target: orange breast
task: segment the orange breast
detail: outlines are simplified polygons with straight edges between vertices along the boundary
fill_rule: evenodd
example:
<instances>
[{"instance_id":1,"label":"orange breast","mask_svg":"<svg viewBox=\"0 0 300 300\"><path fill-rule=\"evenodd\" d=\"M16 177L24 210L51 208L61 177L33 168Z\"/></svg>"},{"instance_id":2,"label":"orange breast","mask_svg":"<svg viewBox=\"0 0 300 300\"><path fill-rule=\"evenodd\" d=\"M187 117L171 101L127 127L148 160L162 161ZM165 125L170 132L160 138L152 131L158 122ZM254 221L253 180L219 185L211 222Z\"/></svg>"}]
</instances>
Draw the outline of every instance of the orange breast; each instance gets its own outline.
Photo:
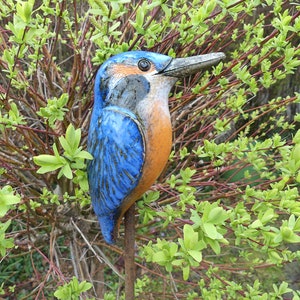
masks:
<instances>
[{"instance_id":1,"label":"orange breast","mask_svg":"<svg viewBox=\"0 0 300 300\"><path fill-rule=\"evenodd\" d=\"M167 116L163 114L158 106L153 112L152 110L152 115L150 119L150 123L146 133L146 152L145 163L143 169L143 174L139 184L136 190L137 198L139 198L152 185L163 170L166 164L169 157L172 144L172 132L170 119L168 115Z\"/></svg>"},{"instance_id":2,"label":"orange breast","mask_svg":"<svg viewBox=\"0 0 300 300\"><path fill-rule=\"evenodd\" d=\"M162 172L166 164L170 154L172 143L172 131L169 113L166 113L160 104L160 102L156 102L153 106L149 115L144 134L145 134L146 151L145 152L145 160L142 172L142 176L138 185L132 193L124 200L120 209L120 216L118 222L118 226L123 215L132 204L144 194L151 186Z\"/></svg>"}]
</instances>

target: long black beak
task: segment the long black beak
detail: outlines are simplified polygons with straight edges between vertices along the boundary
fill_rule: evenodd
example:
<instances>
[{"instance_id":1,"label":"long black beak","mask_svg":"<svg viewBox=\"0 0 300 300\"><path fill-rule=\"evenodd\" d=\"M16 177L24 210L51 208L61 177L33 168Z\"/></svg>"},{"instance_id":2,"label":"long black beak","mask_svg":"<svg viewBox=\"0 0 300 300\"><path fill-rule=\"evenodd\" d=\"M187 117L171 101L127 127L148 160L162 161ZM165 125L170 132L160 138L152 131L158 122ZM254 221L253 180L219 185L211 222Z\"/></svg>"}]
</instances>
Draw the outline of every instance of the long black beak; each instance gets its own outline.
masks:
<instances>
[{"instance_id":1,"label":"long black beak","mask_svg":"<svg viewBox=\"0 0 300 300\"><path fill-rule=\"evenodd\" d=\"M225 58L225 54L221 52L216 52L218 53L213 53L183 58L176 58L172 59L165 69L164 69L159 73L165 76L176 77L178 78L187 76L195 73L202 69L204 69L208 67L216 64Z\"/></svg>"}]
</instances>

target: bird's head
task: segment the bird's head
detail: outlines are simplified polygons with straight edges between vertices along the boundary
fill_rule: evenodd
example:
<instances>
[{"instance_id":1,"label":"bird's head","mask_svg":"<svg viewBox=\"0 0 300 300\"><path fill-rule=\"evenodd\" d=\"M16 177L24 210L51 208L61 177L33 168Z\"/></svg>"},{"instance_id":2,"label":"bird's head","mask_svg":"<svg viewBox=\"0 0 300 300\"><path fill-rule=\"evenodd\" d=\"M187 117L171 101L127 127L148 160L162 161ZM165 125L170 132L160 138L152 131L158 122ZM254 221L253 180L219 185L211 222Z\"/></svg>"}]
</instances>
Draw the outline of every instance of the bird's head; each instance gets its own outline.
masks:
<instances>
[{"instance_id":1,"label":"bird's head","mask_svg":"<svg viewBox=\"0 0 300 300\"><path fill-rule=\"evenodd\" d=\"M144 51L132 51L119 54L112 57L103 64L98 71L95 82L95 106L98 106L100 109L108 105L114 105L134 111L139 102L145 98L150 93L156 93L158 97L167 99L170 90L178 78L187 76L195 73L202 69L215 64L226 56L222 53L214 53L183 58L173 58L161 54Z\"/></svg>"}]
</instances>

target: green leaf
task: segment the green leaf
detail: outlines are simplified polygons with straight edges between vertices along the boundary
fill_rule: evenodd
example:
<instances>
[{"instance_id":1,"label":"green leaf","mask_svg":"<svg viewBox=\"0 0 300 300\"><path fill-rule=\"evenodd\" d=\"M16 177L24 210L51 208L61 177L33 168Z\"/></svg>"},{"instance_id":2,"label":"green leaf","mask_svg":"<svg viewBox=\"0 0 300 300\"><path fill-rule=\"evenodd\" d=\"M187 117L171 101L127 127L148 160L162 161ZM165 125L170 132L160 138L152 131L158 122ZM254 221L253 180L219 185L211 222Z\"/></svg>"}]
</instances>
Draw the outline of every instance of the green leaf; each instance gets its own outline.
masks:
<instances>
[{"instance_id":1,"label":"green leaf","mask_svg":"<svg viewBox=\"0 0 300 300\"><path fill-rule=\"evenodd\" d=\"M158 200L160 196L160 192L158 191L150 191L146 193L143 196L143 202L149 204Z\"/></svg>"},{"instance_id":2,"label":"green leaf","mask_svg":"<svg viewBox=\"0 0 300 300\"><path fill-rule=\"evenodd\" d=\"M88 282L84 281L80 283L79 283L78 279L74 276L70 282L65 284L62 286L58 287L54 294L55 297L60 300L78 300L82 292L84 292L88 290L92 287L92 284Z\"/></svg>"},{"instance_id":3,"label":"green leaf","mask_svg":"<svg viewBox=\"0 0 300 300\"><path fill-rule=\"evenodd\" d=\"M203 225L202 225L206 235L210 238L214 240L217 239L222 239L223 237L217 230L216 226L214 224L208 223L203 223Z\"/></svg>"},{"instance_id":4,"label":"green leaf","mask_svg":"<svg viewBox=\"0 0 300 300\"><path fill-rule=\"evenodd\" d=\"M185 170L181 169L180 172L180 174L183 180L183 183L186 184L190 182L191 181L191 177L196 173L196 170L192 170L192 169L188 167L189 168L183 169Z\"/></svg>"},{"instance_id":5,"label":"green leaf","mask_svg":"<svg viewBox=\"0 0 300 300\"><path fill-rule=\"evenodd\" d=\"M66 136L65 134L66 139L71 146L72 150L75 151L79 146L80 141L81 137L81 131L80 129L76 129L76 131L74 127L71 123L66 130Z\"/></svg>"},{"instance_id":6,"label":"green leaf","mask_svg":"<svg viewBox=\"0 0 300 300\"><path fill-rule=\"evenodd\" d=\"M63 159L64 158L51 155L45 154L44 154L37 156L33 157L34 162L39 166L55 166L59 165L59 166L63 165Z\"/></svg>"},{"instance_id":7,"label":"green leaf","mask_svg":"<svg viewBox=\"0 0 300 300\"><path fill-rule=\"evenodd\" d=\"M7 185L0 189L0 218L4 216L11 207L12 205L17 204L21 201L21 198L19 194L15 194L12 188L12 187Z\"/></svg>"},{"instance_id":8,"label":"green leaf","mask_svg":"<svg viewBox=\"0 0 300 300\"><path fill-rule=\"evenodd\" d=\"M282 238L283 241L290 243L299 243L300 241L300 236L294 233L292 229L284 225L282 225L282 227L280 229L280 234Z\"/></svg>"},{"instance_id":9,"label":"green leaf","mask_svg":"<svg viewBox=\"0 0 300 300\"><path fill-rule=\"evenodd\" d=\"M152 258L154 263L155 261L156 263L164 265L163 263L167 260L167 256L166 256L164 251L158 251L154 253Z\"/></svg>"},{"instance_id":10,"label":"green leaf","mask_svg":"<svg viewBox=\"0 0 300 300\"><path fill-rule=\"evenodd\" d=\"M138 26L138 27L142 28L144 21L144 14L143 7L139 7L136 14L136 22Z\"/></svg>"},{"instance_id":11,"label":"green leaf","mask_svg":"<svg viewBox=\"0 0 300 300\"><path fill-rule=\"evenodd\" d=\"M172 265L175 266L179 267L180 265L181 267L184 262L184 259L176 259L172 261Z\"/></svg>"},{"instance_id":12,"label":"green leaf","mask_svg":"<svg viewBox=\"0 0 300 300\"><path fill-rule=\"evenodd\" d=\"M61 136L60 138L59 136L59 141L65 152L68 152L66 153L70 154L74 151L73 150L71 146L66 139L66 138Z\"/></svg>"},{"instance_id":13,"label":"green leaf","mask_svg":"<svg viewBox=\"0 0 300 300\"><path fill-rule=\"evenodd\" d=\"M207 242L215 253L216 255L217 253L217 255L221 253L221 249L220 244L218 240L208 239Z\"/></svg>"},{"instance_id":14,"label":"green leaf","mask_svg":"<svg viewBox=\"0 0 300 300\"><path fill-rule=\"evenodd\" d=\"M282 261L282 259L280 255L279 255L277 251L273 250L269 250L268 253L269 259L273 262L277 264Z\"/></svg>"},{"instance_id":15,"label":"green leaf","mask_svg":"<svg viewBox=\"0 0 300 300\"><path fill-rule=\"evenodd\" d=\"M295 232L299 232L300 230L300 218L299 216L295 222L294 226L294 230Z\"/></svg>"},{"instance_id":16,"label":"green leaf","mask_svg":"<svg viewBox=\"0 0 300 300\"><path fill-rule=\"evenodd\" d=\"M12 238L6 238L5 235L6 230L7 230L11 223L11 220L9 220L4 223L0 223L0 256L4 257L6 253L7 249L15 247L14 246L14 239Z\"/></svg>"},{"instance_id":17,"label":"green leaf","mask_svg":"<svg viewBox=\"0 0 300 300\"><path fill-rule=\"evenodd\" d=\"M44 154L37 156L33 157L34 163L39 166L41 166L37 171L37 173L42 174L56 170L60 168L66 164L66 162L64 158L46 154Z\"/></svg>"},{"instance_id":18,"label":"green leaf","mask_svg":"<svg viewBox=\"0 0 300 300\"><path fill-rule=\"evenodd\" d=\"M47 101L47 105L44 107L40 108L40 109L37 113L38 115L43 117L47 119L50 127L55 128L56 124L55 126L56 121L62 121L64 118L65 114L68 110L69 109L64 106L67 104L68 100L68 94L64 93L58 99L55 97L52 99L48 99Z\"/></svg>"},{"instance_id":19,"label":"green leaf","mask_svg":"<svg viewBox=\"0 0 300 300\"><path fill-rule=\"evenodd\" d=\"M61 157L58 151L56 144L54 142L52 149L53 147L53 150L54 154L57 159L61 159Z\"/></svg>"},{"instance_id":20,"label":"green leaf","mask_svg":"<svg viewBox=\"0 0 300 300\"><path fill-rule=\"evenodd\" d=\"M222 224L228 217L227 213L226 212L223 208L219 207L215 207L210 211L208 215L207 222L215 224Z\"/></svg>"},{"instance_id":21,"label":"green leaf","mask_svg":"<svg viewBox=\"0 0 300 300\"><path fill-rule=\"evenodd\" d=\"M193 227L191 225L185 224L183 229L184 239L184 245L186 248L187 249L194 249L198 240L198 233L194 231Z\"/></svg>"},{"instance_id":22,"label":"green leaf","mask_svg":"<svg viewBox=\"0 0 300 300\"><path fill-rule=\"evenodd\" d=\"M254 229L262 227L263 225L261 221L261 220L258 219L256 220L251 224L250 223L249 228L253 228Z\"/></svg>"},{"instance_id":23,"label":"green leaf","mask_svg":"<svg viewBox=\"0 0 300 300\"><path fill-rule=\"evenodd\" d=\"M84 191L88 191L89 190L89 186L87 176L87 172L82 170L76 170L75 173L76 176L75 177L73 180L73 181L75 184L79 184L80 188Z\"/></svg>"},{"instance_id":24,"label":"green leaf","mask_svg":"<svg viewBox=\"0 0 300 300\"><path fill-rule=\"evenodd\" d=\"M73 173L72 169L76 171L79 170L84 170L86 166L84 159L89 160L93 159L92 155L88 152L80 149L83 147L79 147L81 136L81 130L79 129L75 130L75 129L71 123L67 129L65 136L59 137L59 141L61 145L64 150L64 156L61 156L58 151L56 144L53 144L53 149L54 155L44 154L34 157L33 159L36 165L40 166L36 173L42 174L60 169L57 178L64 176L69 179L73 179ZM79 183L80 180L77 178L78 183L87 186L83 181Z\"/></svg>"},{"instance_id":25,"label":"green leaf","mask_svg":"<svg viewBox=\"0 0 300 300\"><path fill-rule=\"evenodd\" d=\"M17 11L17 15L21 17L23 21L27 24L30 22L32 12L33 8L34 1L18 1L17 5L16 6Z\"/></svg>"},{"instance_id":26,"label":"green leaf","mask_svg":"<svg viewBox=\"0 0 300 300\"><path fill-rule=\"evenodd\" d=\"M61 169L59 172L57 177L58 179L61 178L61 177L63 174L66 178L71 179L73 178L73 175L72 170L69 164L66 163Z\"/></svg>"},{"instance_id":27,"label":"green leaf","mask_svg":"<svg viewBox=\"0 0 300 300\"><path fill-rule=\"evenodd\" d=\"M187 148L185 147L181 149L180 150L180 159L184 159L186 157L190 155L190 153L189 153Z\"/></svg>"},{"instance_id":28,"label":"green leaf","mask_svg":"<svg viewBox=\"0 0 300 300\"><path fill-rule=\"evenodd\" d=\"M188 265L189 266L182 267L183 277L184 280L188 280L190 272L190 266Z\"/></svg>"},{"instance_id":29,"label":"green leaf","mask_svg":"<svg viewBox=\"0 0 300 300\"><path fill-rule=\"evenodd\" d=\"M188 252L197 262L201 262L202 260L202 253L201 251L193 250L189 250Z\"/></svg>"},{"instance_id":30,"label":"green leaf","mask_svg":"<svg viewBox=\"0 0 300 300\"><path fill-rule=\"evenodd\" d=\"M265 225L266 224L273 219L276 215L274 212L274 209L270 208L266 210L263 215L260 219L262 223L263 224Z\"/></svg>"},{"instance_id":31,"label":"green leaf","mask_svg":"<svg viewBox=\"0 0 300 300\"><path fill-rule=\"evenodd\" d=\"M293 138L293 142L296 144L300 144L300 129L298 130L297 131Z\"/></svg>"},{"instance_id":32,"label":"green leaf","mask_svg":"<svg viewBox=\"0 0 300 300\"><path fill-rule=\"evenodd\" d=\"M171 257L174 257L178 250L178 245L176 243L172 242L168 245L170 246L169 251Z\"/></svg>"},{"instance_id":33,"label":"green leaf","mask_svg":"<svg viewBox=\"0 0 300 300\"><path fill-rule=\"evenodd\" d=\"M88 160L92 160L93 158L93 156L88 152L83 150L81 151L73 157L76 159L77 158L87 159Z\"/></svg>"},{"instance_id":34,"label":"green leaf","mask_svg":"<svg viewBox=\"0 0 300 300\"><path fill-rule=\"evenodd\" d=\"M79 286L78 291L81 293L86 291L90 289L90 287L91 289L93 285L91 283L84 281L80 283Z\"/></svg>"}]
</instances>

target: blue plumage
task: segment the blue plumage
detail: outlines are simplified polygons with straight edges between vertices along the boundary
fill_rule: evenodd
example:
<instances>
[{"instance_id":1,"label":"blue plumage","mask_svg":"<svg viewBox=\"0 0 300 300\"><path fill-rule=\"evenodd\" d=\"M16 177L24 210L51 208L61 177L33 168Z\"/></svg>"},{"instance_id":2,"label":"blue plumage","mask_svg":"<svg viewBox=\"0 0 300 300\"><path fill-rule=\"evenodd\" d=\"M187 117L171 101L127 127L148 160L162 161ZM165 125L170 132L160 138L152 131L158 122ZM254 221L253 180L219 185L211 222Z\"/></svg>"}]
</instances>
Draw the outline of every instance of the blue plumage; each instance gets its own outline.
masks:
<instances>
[{"instance_id":1,"label":"blue plumage","mask_svg":"<svg viewBox=\"0 0 300 300\"><path fill-rule=\"evenodd\" d=\"M92 153L95 159L88 164L88 169L90 189L93 207L100 223L105 240L109 243L113 243L113 231L120 213L119 209L123 200L137 185L140 177L144 159L145 148L142 134L140 130L136 117L128 110L114 106L110 106L103 109L96 123L90 127L88 147L89 152Z\"/></svg>"}]
</instances>

